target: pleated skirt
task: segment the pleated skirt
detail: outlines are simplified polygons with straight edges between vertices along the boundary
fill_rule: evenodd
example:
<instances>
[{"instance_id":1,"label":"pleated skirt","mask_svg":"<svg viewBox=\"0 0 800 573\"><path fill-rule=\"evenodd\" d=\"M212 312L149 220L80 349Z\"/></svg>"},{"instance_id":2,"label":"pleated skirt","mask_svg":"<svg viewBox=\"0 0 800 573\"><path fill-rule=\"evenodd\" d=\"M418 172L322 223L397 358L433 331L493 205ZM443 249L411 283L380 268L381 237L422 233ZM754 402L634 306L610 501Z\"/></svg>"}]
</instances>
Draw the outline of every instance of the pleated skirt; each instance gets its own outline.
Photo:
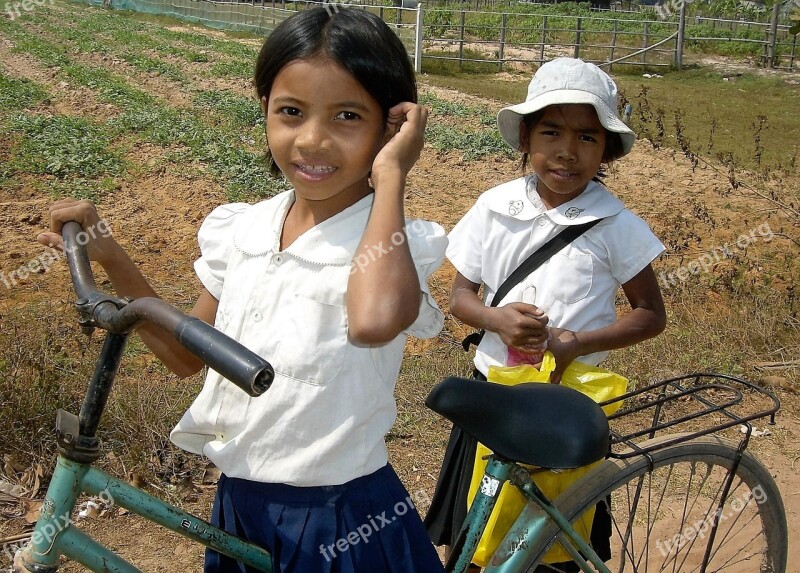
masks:
<instances>
[{"instance_id":1,"label":"pleated skirt","mask_svg":"<svg viewBox=\"0 0 800 573\"><path fill-rule=\"evenodd\" d=\"M412 499L391 467L387 465L374 473L337 486L305 487L256 482L224 476L220 479L212 512L212 524L228 532L266 548L273 555L273 568L276 573L441 573L443 567L423 525ZM206 550L205 573L256 573L252 569L212 550Z\"/></svg>"}]
</instances>

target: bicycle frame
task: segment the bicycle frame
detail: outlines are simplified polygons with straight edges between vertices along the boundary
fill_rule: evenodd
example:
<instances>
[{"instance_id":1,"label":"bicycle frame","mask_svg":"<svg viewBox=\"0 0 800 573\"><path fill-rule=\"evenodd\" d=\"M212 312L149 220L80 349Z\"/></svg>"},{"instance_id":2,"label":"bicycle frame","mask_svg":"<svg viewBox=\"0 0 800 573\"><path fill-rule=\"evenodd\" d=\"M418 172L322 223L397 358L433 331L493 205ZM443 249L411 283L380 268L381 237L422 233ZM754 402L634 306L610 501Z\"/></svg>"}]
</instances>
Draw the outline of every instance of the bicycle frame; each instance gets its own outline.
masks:
<instances>
[{"instance_id":1,"label":"bicycle frame","mask_svg":"<svg viewBox=\"0 0 800 573\"><path fill-rule=\"evenodd\" d=\"M524 509L498 547L493 558L484 571L488 573L518 573L530 564L531 554L549 521L555 522L562 531L563 546L585 573L611 573L589 544L585 542L563 515L541 491L524 468L513 462L500 459L490 454L480 487L473 501L451 558L446 567L447 572L466 573L503 486L508 482L517 487L531 502ZM501 557L497 552L504 549L507 553Z\"/></svg>"},{"instance_id":2,"label":"bicycle frame","mask_svg":"<svg viewBox=\"0 0 800 573\"><path fill-rule=\"evenodd\" d=\"M197 517L150 495L87 464L75 462L60 456L30 543L22 553L22 563L31 573L57 572L60 554L80 563L93 571L116 573L136 573L140 570L88 536L72 523L71 517L79 492L104 498L155 523L267 573L272 573L271 556L267 551L251 543L242 540L217 528Z\"/></svg>"},{"instance_id":3,"label":"bicycle frame","mask_svg":"<svg viewBox=\"0 0 800 573\"><path fill-rule=\"evenodd\" d=\"M52 573L57 571L60 554L80 563L93 571L116 573L137 573L138 569L82 532L71 520L78 496L82 493L101 497L155 523L267 573L272 573L271 556L266 550L223 531L195 516L146 493L91 466L100 455L96 431L103 410L109 395L128 336L109 333L105 341L79 417L61 410L57 413L56 432L60 454L30 543L21 552L14 566L35 573Z\"/></svg>"}]
</instances>

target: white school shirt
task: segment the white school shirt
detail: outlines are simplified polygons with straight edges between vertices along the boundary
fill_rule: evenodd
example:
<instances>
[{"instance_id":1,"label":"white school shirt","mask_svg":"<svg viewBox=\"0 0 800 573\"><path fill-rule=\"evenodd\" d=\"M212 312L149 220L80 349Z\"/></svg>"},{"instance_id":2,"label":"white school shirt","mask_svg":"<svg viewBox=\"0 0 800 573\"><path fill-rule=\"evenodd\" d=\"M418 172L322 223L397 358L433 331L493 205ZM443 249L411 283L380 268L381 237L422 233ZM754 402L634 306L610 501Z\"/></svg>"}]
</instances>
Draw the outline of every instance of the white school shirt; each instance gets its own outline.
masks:
<instances>
[{"instance_id":1,"label":"white school shirt","mask_svg":"<svg viewBox=\"0 0 800 573\"><path fill-rule=\"evenodd\" d=\"M604 219L564 248L512 289L498 305L522 301L523 293L532 286L535 290L534 303L549 316L549 326L578 331L599 329L616 321L615 298L619 286L631 279L663 252L664 248L645 222L630 211L602 185L592 181L578 197L553 209L546 209L536 191L536 176L532 175L502 184L485 192L450 232L446 256L460 273L471 282L484 285L484 302L489 306L495 293L504 281L531 253L568 226L580 224L600 218ZM486 375L490 365L506 366L508 354L506 346L497 334L487 331L476 351L474 361L476 368ZM609 352L598 352L577 358L582 362L597 366Z\"/></svg>"},{"instance_id":2,"label":"white school shirt","mask_svg":"<svg viewBox=\"0 0 800 573\"><path fill-rule=\"evenodd\" d=\"M295 197L291 190L252 206L243 203L220 206L207 217L198 234L202 257L194 265L201 282L219 302L214 326L268 360L276 371L271 389L254 399L210 369L203 389L170 435L173 442L187 451L205 455L228 476L256 481L305 486L338 485L373 472L386 465L388 458L384 438L395 420L396 408L393 395L407 334L427 339L440 333L444 317L428 290L427 279L442 263L447 240L444 230L437 224L420 220L406 221L407 240L417 270L422 294L419 316L410 328L385 345L367 347L355 345L348 337L345 294L353 257L365 230L373 200L372 194L303 234L285 250L278 248L284 219ZM371 251L376 256L391 245L380 245Z\"/></svg>"}]
</instances>

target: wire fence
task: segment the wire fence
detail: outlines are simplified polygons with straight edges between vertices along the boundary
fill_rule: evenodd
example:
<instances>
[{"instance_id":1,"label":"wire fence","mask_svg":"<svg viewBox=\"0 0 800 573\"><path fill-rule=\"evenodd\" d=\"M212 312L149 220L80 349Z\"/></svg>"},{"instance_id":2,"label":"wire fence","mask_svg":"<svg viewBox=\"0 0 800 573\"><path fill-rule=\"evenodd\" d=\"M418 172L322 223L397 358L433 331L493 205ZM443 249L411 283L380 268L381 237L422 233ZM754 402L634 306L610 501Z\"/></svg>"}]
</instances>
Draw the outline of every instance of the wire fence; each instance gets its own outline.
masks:
<instances>
[{"instance_id":1,"label":"wire fence","mask_svg":"<svg viewBox=\"0 0 800 573\"><path fill-rule=\"evenodd\" d=\"M797 69L797 35L789 35L789 26L771 23L720 20L707 18L664 20L642 18L642 13L628 12L599 12L594 15L582 15L506 13L438 8L425 10L423 57L425 61L438 60L455 62L459 70L476 71L482 66L489 69L527 69L559 56L579 57L612 68L614 64L652 69L681 67L685 52L712 53L749 59L761 66L789 70Z\"/></svg>"},{"instance_id":2,"label":"wire fence","mask_svg":"<svg viewBox=\"0 0 800 573\"><path fill-rule=\"evenodd\" d=\"M466 62L480 63L498 69L527 69L559 56L568 56L596 62L613 62L623 60L625 64L655 68L672 66L675 60L677 23L616 18L535 14L520 14L442 10L426 10L423 56L426 60L452 60L462 69Z\"/></svg>"},{"instance_id":3,"label":"wire fence","mask_svg":"<svg viewBox=\"0 0 800 573\"><path fill-rule=\"evenodd\" d=\"M266 35L282 21L297 11L322 4L332 13L345 5L375 12L394 29L406 47L418 71L423 71L423 63L431 72L444 65L462 71L532 70L543 62L561 56L577 57L612 68L615 64L655 70L671 67L681 67L686 50L750 58L761 66L791 70L797 69L797 35L789 35L789 26L778 24L775 17L770 23L706 18L647 19L648 12L620 11L591 12L587 15L577 15L483 11L451 8L427 8L412 1L398 0L399 6L379 5L383 0L362 0L358 5L329 1L277 2L273 0L227 1L223 2L200 0L111 0L114 8L164 15L216 28ZM110 0L87 0L91 4L104 5Z\"/></svg>"},{"instance_id":4,"label":"wire fence","mask_svg":"<svg viewBox=\"0 0 800 573\"><path fill-rule=\"evenodd\" d=\"M284 2L272 0L228 1L186 0L87 0L87 3L99 6L110 6L115 9L128 10L144 13L167 16L217 29L246 32L258 35L266 36L281 22L299 11L322 4L331 14L345 6L351 6L376 13L393 28L407 49L410 56L416 61L421 58L418 48L422 42L417 36L417 30L422 28L417 21L418 12L415 8L392 7L364 4L352 5L340 2Z\"/></svg>"}]
</instances>

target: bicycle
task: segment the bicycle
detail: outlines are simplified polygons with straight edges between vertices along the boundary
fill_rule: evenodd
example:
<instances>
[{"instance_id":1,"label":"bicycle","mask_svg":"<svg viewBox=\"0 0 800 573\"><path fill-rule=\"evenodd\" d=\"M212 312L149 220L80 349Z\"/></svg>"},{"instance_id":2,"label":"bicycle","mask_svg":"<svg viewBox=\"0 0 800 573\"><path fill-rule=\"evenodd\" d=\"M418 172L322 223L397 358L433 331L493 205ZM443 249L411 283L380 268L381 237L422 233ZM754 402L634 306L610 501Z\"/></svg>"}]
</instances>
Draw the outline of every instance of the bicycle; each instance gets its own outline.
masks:
<instances>
[{"instance_id":1,"label":"bicycle","mask_svg":"<svg viewBox=\"0 0 800 573\"><path fill-rule=\"evenodd\" d=\"M785 573L788 553L788 531L782 498L770 472L746 450L753 429L750 421L769 416L772 424L781 403L774 394L747 381L723 374L697 372L660 381L599 404L575 391L552 385L530 384L508 387L462 378L447 378L434 389L425 403L494 451L445 570L462 573L467 567L504 483L512 483L529 501L492 556L486 572L501 573L562 571L560 567L541 564L542 557L556 543L561 543L581 572L609 571L721 571ZM545 468L574 468L601 460L552 502L542 493L522 463ZM572 526L585 512L602 507L611 518L610 560L604 562ZM763 407L740 415L746 392L751 399L760 397ZM628 405L607 418L600 407L627 400ZM743 434L738 443L716 434L740 426ZM692 427L691 431L658 435L662 430ZM708 426L708 420L716 416L721 422ZM641 415L647 416L651 423L641 424ZM610 426L630 427L627 432Z\"/></svg>"},{"instance_id":2,"label":"bicycle","mask_svg":"<svg viewBox=\"0 0 800 573\"><path fill-rule=\"evenodd\" d=\"M758 571L785 573L788 548L786 517L779 491L770 474L746 449L752 428L748 422L770 415L773 421L780 404L776 396L746 381L724 375L703 373L668 379L628 393L610 402L627 400L628 406L607 418L600 405L576 391L554 385L530 384L508 387L455 377L445 379L430 392L425 405L462 427L493 450L479 489L446 570L465 573L502 487L509 482L530 500L492 557L486 572L518 573L556 570L540 561L552 544L561 543L582 572L651 571L651 559L657 570L754 571L752 560L758 560ZM81 227L69 222L63 229L66 256L76 294L80 325L87 334L99 327L108 331L78 416L59 410L55 424L59 457L29 544L16 553L12 570L16 573L56 573L62 555L96 572L134 573L140 570L82 532L70 519L80 494L107 497L123 508L267 573L273 571L269 553L91 466L101 456L97 431L129 333L142 321L150 321L170 332L190 351L253 397L266 393L275 374L268 362L200 320L186 315L158 298L120 299L97 290L84 247L76 240ZM571 523L599 503L606 507L619 540L611 545L611 559L606 563L576 531ZM546 499L523 464L549 468L576 467L600 461L556 500ZM726 420L710 428L657 436L662 430L690 425L711 414ZM629 433L610 428L609 421L624 427L638 415L652 409L652 422ZM766 398L768 406L740 415L735 407L743 402L744 394ZM747 430L738 444L712 434L742 424ZM663 519L681 499L680 518L675 524ZM699 404L702 409L686 415L683 400ZM735 533L732 528L744 515L746 520ZM685 524L698 529L690 536ZM677 496L675 483L686 491ZM749 540L742 545L743 530Z\"/></svg>"}]
</instances>

